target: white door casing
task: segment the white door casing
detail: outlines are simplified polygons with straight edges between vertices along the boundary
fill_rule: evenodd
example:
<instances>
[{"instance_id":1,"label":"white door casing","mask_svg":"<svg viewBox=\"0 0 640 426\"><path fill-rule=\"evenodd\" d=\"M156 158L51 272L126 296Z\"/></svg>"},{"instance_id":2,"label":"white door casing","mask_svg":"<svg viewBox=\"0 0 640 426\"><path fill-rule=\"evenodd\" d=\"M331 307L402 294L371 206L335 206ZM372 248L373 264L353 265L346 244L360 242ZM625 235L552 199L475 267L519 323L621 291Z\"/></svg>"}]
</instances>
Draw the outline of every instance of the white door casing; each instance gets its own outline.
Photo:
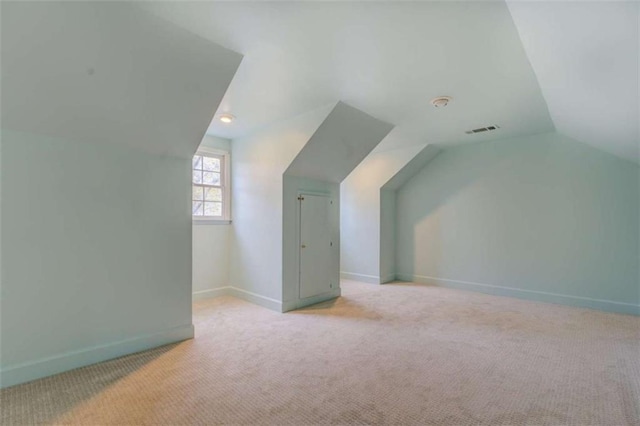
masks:
<instances>
[{"instance_id":1,"label":"white door casing","mask_svg":"<svg viewBox=\"0 0 640 426\"><path fill-rule=\"evenodd\" d=\"M300 206L299 255L299 298L302 299L319 295L330 292L334 286L332 282L332 245L331 210L333 201L326 195L300 194L299 199Z\"/></svg>"}]
</instances>

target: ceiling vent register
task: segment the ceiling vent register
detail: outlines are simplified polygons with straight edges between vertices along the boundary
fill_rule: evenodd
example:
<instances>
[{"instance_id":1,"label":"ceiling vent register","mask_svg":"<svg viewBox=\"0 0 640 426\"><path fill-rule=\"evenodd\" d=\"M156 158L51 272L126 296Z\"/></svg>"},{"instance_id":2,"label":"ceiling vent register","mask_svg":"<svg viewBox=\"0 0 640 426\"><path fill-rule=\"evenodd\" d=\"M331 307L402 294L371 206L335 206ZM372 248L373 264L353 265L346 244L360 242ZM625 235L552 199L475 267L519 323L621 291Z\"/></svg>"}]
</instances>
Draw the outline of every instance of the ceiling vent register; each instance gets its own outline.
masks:
<instances>
[{"instance_id":1,"label":"ceiling vent register","mask_svg":"<svg viewBox=\"0 0 640 426\"><path fill-rule=\"evenodd\" d=\"M498 130L501 127L497 125L492 125L490 126L484 127L471 130L464 132L467 134L472 134Z\"/></svg>"}]
</instances>

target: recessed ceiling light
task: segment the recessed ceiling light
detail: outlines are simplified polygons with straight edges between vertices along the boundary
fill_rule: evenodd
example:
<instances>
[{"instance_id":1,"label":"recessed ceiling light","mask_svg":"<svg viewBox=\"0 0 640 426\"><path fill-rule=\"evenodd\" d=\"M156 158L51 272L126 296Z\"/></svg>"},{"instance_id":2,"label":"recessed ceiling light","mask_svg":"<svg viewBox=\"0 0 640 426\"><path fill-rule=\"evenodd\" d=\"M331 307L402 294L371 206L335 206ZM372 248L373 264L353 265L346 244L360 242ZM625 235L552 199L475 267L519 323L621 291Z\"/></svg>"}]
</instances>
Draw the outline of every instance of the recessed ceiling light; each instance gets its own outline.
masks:
<instances>
[{"instance_id":1,"label":"recessed ceiling light","mask_svg":"<svg viewBox=\"0 0 640 426\"><path fill-rule=\"evenodd\" d=\"M224 113L219 115L219 120L224 123L231 123L235 118L232 114Z\"/></svg>"},{"instance_id":2,"label":"recessed ceiling light","mask_svg":"<svg viewBox=\"0 0 640 426\"><path fill-rule=\"evenodd\" d=\"M448 96L440 96L431 100L431 104L435 107L438 108L442 108L447 106L448 104L452 99L452 97Z\"/></svg>"}]
</instances>

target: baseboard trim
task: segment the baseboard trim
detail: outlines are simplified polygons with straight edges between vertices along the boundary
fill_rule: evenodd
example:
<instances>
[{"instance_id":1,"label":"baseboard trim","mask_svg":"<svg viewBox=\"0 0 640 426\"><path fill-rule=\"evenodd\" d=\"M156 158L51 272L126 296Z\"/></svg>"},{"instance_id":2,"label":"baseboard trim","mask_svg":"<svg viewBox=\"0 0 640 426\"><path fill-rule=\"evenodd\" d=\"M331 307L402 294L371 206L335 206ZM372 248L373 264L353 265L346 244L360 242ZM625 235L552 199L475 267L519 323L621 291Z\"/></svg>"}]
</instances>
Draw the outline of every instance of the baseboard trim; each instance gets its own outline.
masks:
<instances>
[{"instance_id":1,"label":"baseboard trim","mask_svg":"<svg viewBox=\"0 0 640 426\"><path fill-rule=\"evenodd\" d=\"M282 313L312 305L336 298L341 296L341 289L337 288L329 292L319 295L297 300L286 301L282 303Z\"/></svg>"},{"instance_id":2,"label":"baseboard trim","mask_svg":"<svg viewBox=\"0 0 640 426\"><path fill-rule=\"evenodd\" d=\"M192 297L193 302L200 300L208 299L220 296L229 295L231 287L225 286L226 287L221 287L213 289L210 289L193 292Z\"/></svg>"},{"instance_id":3,"label":"baseboard trim","mask_svg":"<svg viewBox=\"0 0 640 426\"><path fill-rule=\"evenodd\" d=\"M373 284L380 284L381 281L379 276L368 275L341 271L340 274L341 279L351 280L356 281Z\"/></svg>"},{"instance_id":4,"label":"baseboard trim","mask_svg":"<svg viewBox=\"0 0 640 426\"><path fill-rule=\"evenodd\" d=\"M130 354L189 339L194 337L194 325L188 324L160 332L124 340L109 344L66 353L36 361L22 364L7 368L0 371L0 388L8 387L82 367Z\"/></svg>"},{"instance_id":5,"label":"baseboard trim","mask_svg":"<svg viewBox=\"0 0 640 426\"><path fill-rule=\"evenodd\" d=\"M281 301L264 296L251 292L235 287L227 287L227 294L258 305L278 312L282 312L282 303Z\"/></svg>"},{"instance_id":6,"label":"baseboard trim","mask_svg":"<svg viewBox=\"0 0 640 426\"><path fill-rule=\"evenodd\" d=\"M222 296L232 296L260 306L279 312L282 312L282 302L277 300L238 288L230 286L223 287L195 292L192 295L192 300L195 301L207 299Z\"/></svg>"},{"instance_id":7,"label":"baseboard trim","mask_svg":"<svg viewBox=\"0 0 640 426\"><path fill-rule=\"evenodd\" d=\"M394 274L390 274L385 277L381 280L381 284L389 283L395 281L397 278L395 272Z\"/></svg>"},{"instance_id":8,"label":"baseboard trim","mask_svg":"<svg viewBox=\"0 0 640 426\"><path fill-rule=\"evenodd\" d=\"M403 274L397 274L397 279L405 281L457 289L475 291L494 295L512 297L522 299L594 309L610 312L635 315L640 315L640 305L613 301L560 294L540 291L528 290L464 281L447 279L427 276Z\"/></svg>"}]
</instances>

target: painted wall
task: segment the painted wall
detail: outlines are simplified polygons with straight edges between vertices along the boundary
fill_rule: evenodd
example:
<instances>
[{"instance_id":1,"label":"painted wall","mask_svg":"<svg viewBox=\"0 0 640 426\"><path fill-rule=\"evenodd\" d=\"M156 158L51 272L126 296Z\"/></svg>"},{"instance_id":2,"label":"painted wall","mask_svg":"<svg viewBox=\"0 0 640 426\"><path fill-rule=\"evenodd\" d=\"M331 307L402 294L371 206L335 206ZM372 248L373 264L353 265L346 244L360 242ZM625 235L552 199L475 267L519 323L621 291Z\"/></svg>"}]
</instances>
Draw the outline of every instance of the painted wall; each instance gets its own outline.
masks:
<instances>
[{"instance_id":1,"label":"painted wall","mask_svg":"<svg viewBox=\"0 0 640 426\"><path fill-rule=\"evenodd\" d=\"M217 296L221 294L221 290L229 285L229 276L230 224L218 224L210 222L199 222L194 219L192 230L192 269L193 273L192 280L193 300ZM200 146L217 149L227 152L231 152L231 142L227 139L206 135Z\"/></svg>"},{"instance_id":2,"label":"painted wall","mask_svg":"<svg viewBox=\"0 0 640 426\"><path fill-rule=\"evenodd\" d=\"M335 105L329 105L264 129L247 137L233 140L232 167L232 178L233 188L232 195L233 217L231 244L230 279L229 284L244 294L240 296L277 310L281 310L283 277L282 269L283 213L283 174L292 161Z\"/></svg>"},{"instance_id":3,"label":"painted wall","mask_svg":"<svg viewBox=\"0 0 640 426\"><path fill-rule=\"evenodd\" d=\"M626 312L637 312L640 300L639 237L639 190L640 170L637 164L617 158L555 133L498 141L447 149L439 155L397 193L397 262L400 278L527 298Z\"/></svg>"},{"instance_id":4,"label":"painted wall","mask_svg":"<svg viewBox=\"0 0 640 426\"><path fill-rule=\"evenodd\" d=\"M218 149L227 152L231 152L231 142L229 139L218 137L211 135L205 135L200 145L202 147L206 147Z\"/></svg>"},{"instance_id":5,"label":"painted wall","mask_svg":"<svg viewBox=\"0 0 640 426\"><path fill-rule=\"evenodd\" d=\"M242 59L240 55L138 8L138 2L47 1L43 2L3 2L0 28L2 41L2 128L50 135L68 139L126 145L159 155L186 157L192 154L200 142Z\"/></svg>"},{"instance_id":6,"label":"painted wall","mask_svg":"<svg viewBox=\"0 0 640 426\"><path fill-rule=\"evenodd\" d=\"M192 230L192 288L194 300L220 295L214 290L227 287L229 283L229 267L230 229L231 225L224 224L199 223L194 220Z\"/></svg>"},{"instance_id":7,"label":"painted wall","mask_svg":"<svg viewBox=\"0 0 640 426\"><path fill-rule=\"evenodd\" d=\"M386 283L396 280L396 267L395 262L396 244L396 191L382 189L379 191L380 197L380 201L379 214L380 218L379 229L380 240L379 253L379 271L380 283Z\"/></svg>"},{"instance_id":8,"label":"painted wall","mask_svg":"<svg viewBox=\"0 0 640 426\"><path fill-rule=\"evenodd\" d=\"M335 228L339 229L338 201L339 184L390 131L393 126L339 101L335 103L270 127L248 137L233 141L232 171L234 216L232 245L231 278L232 293L276 310L290 310L301 306L294 295L297 291L295 275L297 251L291 245L295 231L296 192L301 189L331 192L335 199L336 209ZM336 245L335 275L339 276L339 249ZM307 305L319 300L304 300Z\"/></svg>"},{"instance_id":9,"label":"painted wall","mask_svg":"<svg viewBox=\"0 0 640 426\"><path fill-rule=\"evenodd\" d=\"M380 188L419 152L423 149L423 145L372 153L348 175L341 185L341 273L344 278L353 279L373 283L380 283L380 219ZM393 242L389 240L389 247L385 250L392 250Z\"/></svg>"},{"instance_id":10,"label":"painted wall","mask_svg":"<svg viewBox=\"0 0 640 426\"><path fill-rule=\"evenodd\" d=\"M1 25L2 51L2 204L1 338L1 385L6 386L193 336L191 321L192 251L191 213L189 206L191 159L241 60L242 56L137 8L133 2L7 2L2 5Z\"/></svg>"},{"instance_id":11,"label":"painted wall","mask_svg":"<svg viewBox=\"0 0 640 426\"><path fill-rule=\"evenodd\" d=\"M189 206L190 159L149 155L122 145L97 144L88 140L76 141L2 129L2 270L1 307L2 343L1 350L2 386L8 385L192 336L191 313L191 218Z\"/></svg>"},{"instance_id":12,"label":"painted wall","mask_svg":"<svg viewBox=\"0 0 640 426\"><path fill-rule=\"evenodd\" d=\"M378 119L343 102L339 101L315 132L286 170L286 175L299 176L326 182L341 183L393 129L393 125Z\"/></svg>"}]
</instances>

